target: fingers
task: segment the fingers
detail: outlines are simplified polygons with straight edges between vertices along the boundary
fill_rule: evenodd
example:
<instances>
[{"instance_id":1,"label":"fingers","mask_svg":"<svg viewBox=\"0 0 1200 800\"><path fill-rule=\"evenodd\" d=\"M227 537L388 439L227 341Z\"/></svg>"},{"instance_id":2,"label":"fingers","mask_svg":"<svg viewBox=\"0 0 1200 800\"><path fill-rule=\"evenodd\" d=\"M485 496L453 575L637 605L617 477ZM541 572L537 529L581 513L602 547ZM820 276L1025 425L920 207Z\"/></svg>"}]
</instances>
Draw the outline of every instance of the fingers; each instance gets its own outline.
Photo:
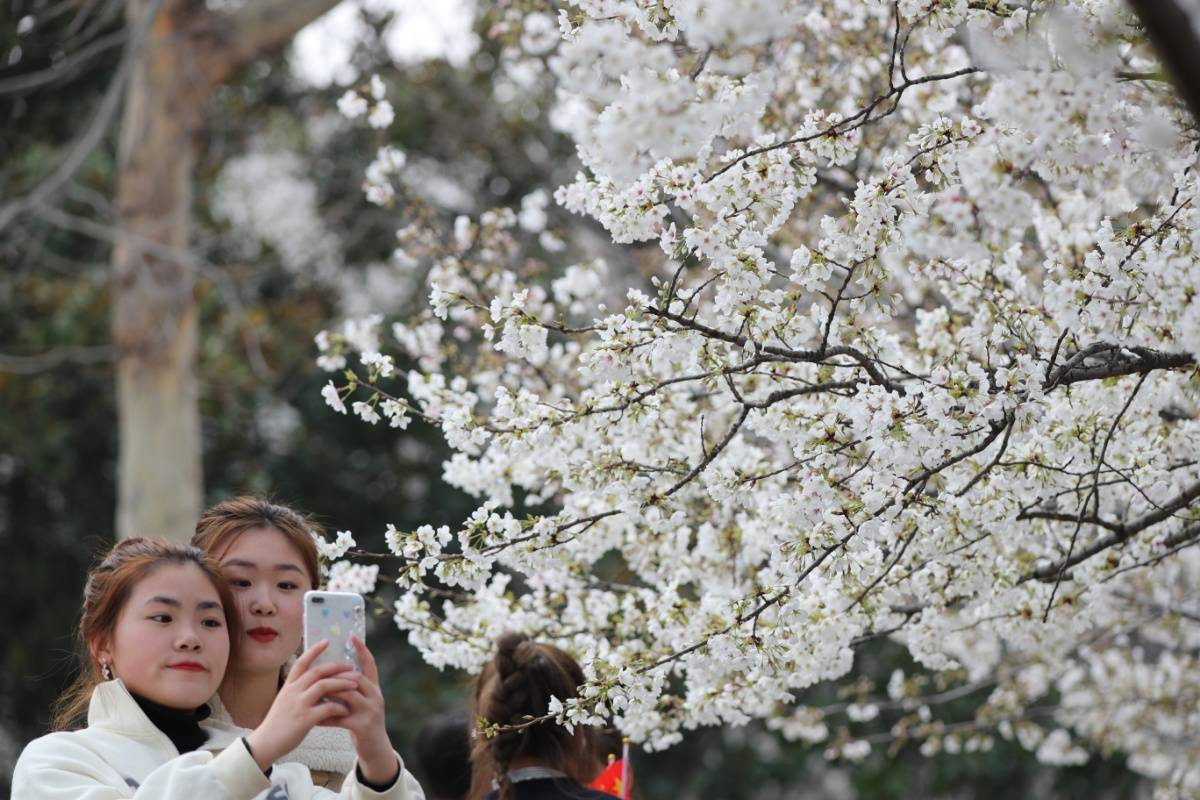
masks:
<instances>
[{"instance_id":1,"label":"fingers","mask_svg":"<svg viewBox=\"0 0 1200 800\"><path fill-rule=\"evenodd\" d=\"M379 685L379 675L377 665L373 656L370 651L366 646L357 636L352 634L350 639L359 655L362 666L362 673L375 684Z\"/></svg>"},{"instance_id":2,"label":"fingers","mask_svg":"<svg viewBox=\"0 0 1200 800\"><path fill-rule=\"evenodd\" d=\"M315 704L320 703L322 698L339 695L344 692L352 692L357 689L358 683L355 679L342 676L333 676L318 680L304 690L302 697L306 704Z\"/></svg>"},{"instance_id":3,"label":"fingers","mask_svg":"<svg viewBox=\"0 0 1200 800\"><path fill-rule=\"evenodd\" d=\"M321 664L311 668L298 678L296 682L302 689L306 690L319 681L344 673L352 672L353 668L350 664L343 662Z\"/></svg>"},{"instance_id":4,"label":"fingers","mask_svg":"<svg viewBox=\"0 0 1200 800\"><path fill-rule=\"evenodd\" d=\"M364 676L360 676L360 680L352 687L345 689L337 694L329 696L346 702L355 710L372 705L382 705L381 701L382 697L377 688Z\"/></svg>"},{"instance_id":5,"label":"fingers","mask_svg":"<svg viewBox=\"0 0 1200 800\"><path fill-rule=\"evenodd\" d=\"M351 710L340 700L331 699L325 702L319 702L312 710L313 725L337 726L339 720L351 714Z\"/></svg>"},{"instance_id":6,"label":"fingers","mask_svg":"<svg viewBox=\"0 0 1200 800\"><path fill-rule=\"evenodd\" d=\"M384 704L382 694L377 686L364 676L359 675L356 687L329 696L330 700L345 704L349 712L345 716L328 724L338 727L342 727L357 733L365 733L377 725L381 725L384 717Z\"/></svg>"},{"instance_id":7,"label":"fingers","mask_svg":"<svg viewBox=\"0 0 1200 800\"><path fill-rule=\"evenodd\" d=\"M356 691L346 691L327 697L327 704L337 705L342 708L341 720L334 723L344 727L359 727L354 721L360 717L366 705L362 696ZM348 726L342 723L349 723Z\"/></svg>"},{"instance_id":8,"label":"fingers","mask_svg":"<svg viewBox=\"0 0 1200 800\"><path fill-rule=\"evenodd\" d=\"M342 676L355 679L356 683L354 689L350 690L351 693L368 701L376 704L382 708L383 704L383 696L380 687L366 676L360 673L355 673L352 675Z\"/></svg>"},{"instance_id":9,"label":"fingers","mask_svg":"<svg viewBox=\"0 0 1200 800\"><path fill-rule=\"evenodd\" d=\"M271 761L294 748L313 726L343 717L350 713L348 705L338 702L322 703L323 697L356 691L363 679L359 673L353 672L343 663L312 665L312 660L326 647L323 643L305 653L300 677L284 684L260 728L269 746L274 742L274 749L268 751Z\"/></svg>"},{"instance_id":10,"label":"fingers","mask_svg":"<svg viewBox=\"0 0 1200 800\"><path fill-rule=\"evenodd\" d=\"M304 652L298 659L292 669L289 673L287 682L293 682L299 680L306 672L312 664L329 645L328 639L317 643Z\"/></svg>"},{"instance_id":11,"label":"fingers","mask_svg":"<svg viewBox=\"0 0 1200 800\"><path fill-rule=\"evenodd\" d=\"M336 724L336 720L352 713L349 704L340 698L349 693L353 693L358 684L356 680L340 677L330 677L316 681L313 685L304 690L300 697L300 715L307 726Z\"/></svg>"}]
</instances>

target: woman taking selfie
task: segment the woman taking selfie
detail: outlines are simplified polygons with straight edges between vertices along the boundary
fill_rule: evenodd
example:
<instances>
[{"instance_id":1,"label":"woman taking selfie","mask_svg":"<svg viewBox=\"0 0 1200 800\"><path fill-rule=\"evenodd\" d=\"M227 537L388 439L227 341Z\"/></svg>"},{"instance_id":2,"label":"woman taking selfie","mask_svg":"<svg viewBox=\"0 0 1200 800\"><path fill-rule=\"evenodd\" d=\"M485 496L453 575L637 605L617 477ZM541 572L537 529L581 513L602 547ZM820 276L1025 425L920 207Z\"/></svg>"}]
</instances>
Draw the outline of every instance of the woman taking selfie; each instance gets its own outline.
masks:
<instances>
[{"instance_id":1,"label":"woman taking selfie","mask_svg":"<svg viewBox=\"0 0 1200 800\"><path fill-rule=\"evenodd\" d=\"M230 654L237 651L239 625L230 591L215 567L198 548L134 537L118 543L88 576L78 634L82 667L79 678L56 704L55 732L29 743L20 756L13 776L13 797L22 800L142 798L292 798L334 797L330 792L314 787L307 771L298 765L271 765L298 744L313 726L351 717L354 710L321 699L356 692L361 680L343 665L312 666L323 647L314 647L299 660L261 724L241 738L225 743L215 755L208 733L199 725L209 712L206 702L223 679ZM382 796L351 779L341 794L346 799ZM386 797L410 800L401 781ZM86 710L86 727L70 731Z\"/></svg>"},{"instance_id":2,"label":"woman taking selfie","mask_svg":"<svg viewBox=\"0 0 1200 800\"><path fill-rule=\"evenodd\" d=\"M312 520L289 508L256 497L240 497L212 506L198 521L192 543L217 561L233 595L241 630L238 646L205 727L212 731L214 742L231 742L261 724L285 683L285 667L299 651L303 633L303 604L305 591L318 587L319 571L318 553L313 537L321 530ZM421 796L421 789L393 749L384 726L384 703L374 659L364 644L354 641L363 670L354 689L335 696L351 712L329 724L336 727L315 727L280 760L305 765L315 784L336 788L357 765L357 780L377 788L406 783L410 795Z\"/></svg>"}]
</instances>

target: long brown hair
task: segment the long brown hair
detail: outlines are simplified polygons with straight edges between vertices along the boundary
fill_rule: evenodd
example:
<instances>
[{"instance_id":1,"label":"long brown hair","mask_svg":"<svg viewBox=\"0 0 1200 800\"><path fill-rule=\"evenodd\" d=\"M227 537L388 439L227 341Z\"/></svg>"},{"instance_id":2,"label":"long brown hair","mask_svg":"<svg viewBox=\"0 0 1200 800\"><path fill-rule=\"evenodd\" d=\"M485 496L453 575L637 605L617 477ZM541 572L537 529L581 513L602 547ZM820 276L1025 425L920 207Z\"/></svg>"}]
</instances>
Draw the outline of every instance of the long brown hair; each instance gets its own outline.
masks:
<instances>
[{"instance_id":1,"label":"long brown hair","mask_svg":"<svg viewBox=\"0 0 1200 800\"><path fill-rule=\"evenodd\" d=\"M490 724L516 727L547 714L551 696L563 701L576 696L585 679L581 668L574 658L559 648L534 641L524 634L506 633L498 638L495 655L480 674L475 685L475 718ZM514 793L508 774L512 761L520 756L529 756L585 785L594 778L599 766L594 730L577 725L573 734L550 719L544 722L506 731L489 738L481 731L476 731L471 753L472 779L469 800L481 800L491 791L493 779L498 786L500 800L512 800Z\"/></svg>"},{"instance_id":2,"label":"long brown hair","mask_svg":"<svg viewBox=\"0 0 1200 800\"><path fill-rule=\"evenodd\" d=\"M75 680L54 704L52 722L53 730L68 730L83 721L94 688L105 680L101 667L90 648L99 640L113 636L120 614L137 584L162 565L196 565L214 585L220 600L230 641L229 660L234 659L240 638L238 616L231 591L213 561L199 548L158 539L135 537L117 542L89 573L84 589L81 616L77 634L77 643L80 671Z\"/></svg>"},{"instance_id":3,"label":"long brown hair","mask_svg":"<svg viewBox=\"0 0 1200 800\"><path fill-rule=\"evenodd\" d=\"M318 589L320 577L318 552L313 536L323 534L322 527L307 515L287 506L254 496L240 496L214 505L204 512L197 523L191 543L217 559L245 532L262 528L274 529L285 536L299 551L310 579L312 589Z\"/></svg>"}]
</instances>

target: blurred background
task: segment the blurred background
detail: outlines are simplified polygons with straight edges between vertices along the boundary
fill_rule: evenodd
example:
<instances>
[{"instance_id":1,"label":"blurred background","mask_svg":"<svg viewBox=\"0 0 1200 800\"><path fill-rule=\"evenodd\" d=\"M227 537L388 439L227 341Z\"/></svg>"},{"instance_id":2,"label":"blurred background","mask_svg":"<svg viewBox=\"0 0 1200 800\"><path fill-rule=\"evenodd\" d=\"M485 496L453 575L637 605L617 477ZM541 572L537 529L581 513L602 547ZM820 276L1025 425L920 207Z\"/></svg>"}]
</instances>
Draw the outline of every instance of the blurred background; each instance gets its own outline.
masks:
<instances>
[{"instance_id":1,"label":"blurred background","mask_svg":"<svg viewBox=\"0 0 1200 800\"><path fill-rule=\"evenodd\" d=\"M372 427L329 411L318 392L328 378L316 368L313 335L345 318L375 312L400 320L422 303L420 259L394 258L397 227L409 222L448 232L456 216L521 203L566 181L577 169L572 148L547 119L554 87L545 73L505 70L496 28L507 4L468 0L373 0L288 4L293 18L226 67L164 59L137 45L153 12L185 43L214 35L188 20L229 19L272 0L0 0L0 532L0 593L5 615L0 651L0 794L7 794L13 764L24 743L46 731L50 704L75 669L72 633L84 574L93 558L119 535L121 427L139 423L118 393L122 323L145 313L147 300L117 280L128 256L113 249L132 216L155 223L175 214L176 228L163 237L159 261L186 263L184 290L194 303L195 364L187 368L198 399L199 475L178 485L204 505L242 492L261 493L310 511L330 530L351 530L365 549L382 550L385 526L456 525L474 505L440 481L443 447L438 432L416 423L404 432ZM1066 769L1046 768L1015 744L999 741L989 753L929 756L880 746L861 764L827 763L822 753L752 726L695 731L667 754L635 754L635 796L643 798L1148 797L1150 788L1113 757ZM390 729L406 757L420 723L431 713L465 703L470 676L430 669L390 623L385 581L368 638L384 666ZM646 251L609 245L604 234L551 205L544 227L560 239L530 238L539 257L562 268L581 253L606 256L615 274L635 278ZM123 82L134 92L167 92L166 122L188 120L176 150L150 150L154 164L139 166L123 155ZM402 203L390 210L364 202L362 171L385 142L407 153ZM396 120L383 131L353 124L337 113L337 98L375 73L384 80ZM140 198L128 170L172 167L185 192L132 212ZM858 672L883 683L895 667L913 667L900 648L881 641L860 650ZM159 445L162 470L191 457L182 443ZM207 92L175 91L191 68L205 74ZM805 703L845 703L832 689L816 688ZM124 517L123 525L137 531L154 517Z\"/></svg>"}]
</instances>

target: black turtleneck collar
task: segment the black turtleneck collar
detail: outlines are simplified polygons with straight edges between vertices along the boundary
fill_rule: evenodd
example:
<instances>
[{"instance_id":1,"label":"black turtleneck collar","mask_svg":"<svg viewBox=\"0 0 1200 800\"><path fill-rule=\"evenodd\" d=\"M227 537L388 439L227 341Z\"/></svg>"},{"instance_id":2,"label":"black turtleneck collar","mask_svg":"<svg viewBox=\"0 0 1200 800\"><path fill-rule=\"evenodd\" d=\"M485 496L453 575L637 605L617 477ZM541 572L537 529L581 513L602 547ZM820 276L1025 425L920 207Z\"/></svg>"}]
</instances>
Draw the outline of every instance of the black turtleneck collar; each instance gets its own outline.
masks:
<instances>
[{"instance_id":1,"label":"black turtleneck collar","mask_svg":"<svg viewBox=\"0 0 1200 800\"><path fill-rule=\"evenodd\" d=\"M175 709L158 704L131 693L133 698L149 719L151 723L166 735L181 754L196 750L207 741L208 733L199 726L200 721L206 719L211 714L211 710L206 704L191 710Z\"/></svg>"}]
</instances>

